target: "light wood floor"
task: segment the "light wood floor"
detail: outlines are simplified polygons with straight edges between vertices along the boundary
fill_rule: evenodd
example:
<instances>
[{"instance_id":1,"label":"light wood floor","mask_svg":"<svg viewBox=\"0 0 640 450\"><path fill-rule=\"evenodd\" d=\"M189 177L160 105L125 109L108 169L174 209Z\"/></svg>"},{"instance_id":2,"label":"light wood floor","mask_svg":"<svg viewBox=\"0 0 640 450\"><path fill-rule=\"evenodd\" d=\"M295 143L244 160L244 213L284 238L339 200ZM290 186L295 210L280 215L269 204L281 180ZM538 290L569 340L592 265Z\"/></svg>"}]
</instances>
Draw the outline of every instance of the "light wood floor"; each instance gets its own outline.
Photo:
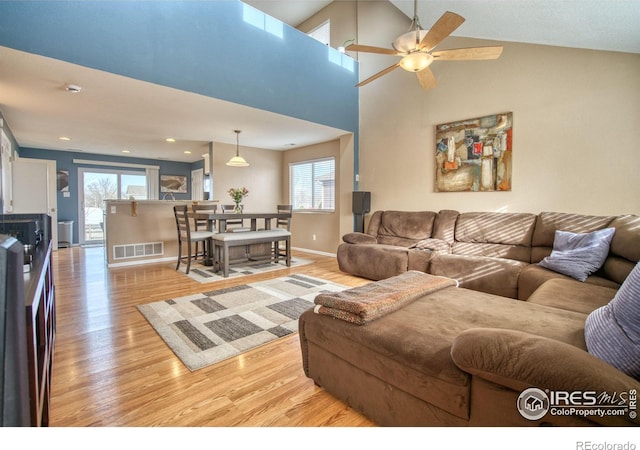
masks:
<instances>
[{"instance_id":1,"label":"light wood floor","mask_svg":"<svg viewBox=\"0 0 640 450\"><path fill-rule=\"evenodd\" d=\"M346 275L338 270L335 258L296 252L298 256L315 261L310 265L206 285L198 283L175 271L173 263L106 269L103 248L73 248L54 251L54 263L57 309L57 333L54 357L50 425L59 427L116 426L372 426L370 421L325 392L303 374L298 334L296 333L239 356L191 373L171 351L137 310L136 305L204 291L214 286L219 288L283 276L289 273L303 273L349 286L363 285L366 280Z\"/></svg>"}]
</instances>

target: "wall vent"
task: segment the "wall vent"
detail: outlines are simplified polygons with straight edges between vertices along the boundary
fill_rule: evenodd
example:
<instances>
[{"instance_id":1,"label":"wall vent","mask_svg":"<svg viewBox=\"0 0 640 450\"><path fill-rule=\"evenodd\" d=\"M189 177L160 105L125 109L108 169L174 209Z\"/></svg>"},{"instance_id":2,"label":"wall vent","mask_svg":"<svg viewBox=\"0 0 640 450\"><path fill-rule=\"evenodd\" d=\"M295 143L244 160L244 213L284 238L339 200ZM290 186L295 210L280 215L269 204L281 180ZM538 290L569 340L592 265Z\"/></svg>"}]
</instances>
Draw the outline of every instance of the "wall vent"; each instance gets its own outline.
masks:
<instances>
[{"instance_id":1,"label":"wall vent","mask_svg":"<svg viewBox=\"0 0 640 450\"><path fill-rule=\"evenodd\" d=\"M164 247L163 242L153 242L149 243L144 243L121 245L113 245L113 259L117 260L150 256L164 255Z\"/></svg>"}]
</instances>

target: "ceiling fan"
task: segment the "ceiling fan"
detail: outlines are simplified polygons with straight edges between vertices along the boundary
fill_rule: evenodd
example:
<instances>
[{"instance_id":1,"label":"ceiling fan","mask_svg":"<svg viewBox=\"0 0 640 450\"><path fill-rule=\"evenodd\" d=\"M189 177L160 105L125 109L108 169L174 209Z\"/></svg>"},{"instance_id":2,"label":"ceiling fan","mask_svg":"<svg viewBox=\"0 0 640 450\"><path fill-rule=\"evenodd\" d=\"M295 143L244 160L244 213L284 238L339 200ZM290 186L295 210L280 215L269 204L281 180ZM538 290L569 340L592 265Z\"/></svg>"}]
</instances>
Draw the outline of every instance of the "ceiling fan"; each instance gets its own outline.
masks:
<instances>
[{"instance_id":1,"label":"ceiling fan","mask_svg":"<svg viewBox=\"0 0 640 450\"><path fill-rule=\"evenodd\" d=\"M502 46L479 47L454 49L431 52L434 48L462 24L466 20L459 15L450 11L445 12L429 30L422 29L417 14L417 0L414 0L414 14L409 31L396 39L392 44L393 49L355 44L350 45L344 50L402 56L400 61L359 83L356 87L361 87L390 72L399 67L410 72L415 72L421 86L426 90L433 88L437 83L433 74L429 67L432 62L438 60L484 60L497 59L502 53Z\"/></svg>"}]
</instances>

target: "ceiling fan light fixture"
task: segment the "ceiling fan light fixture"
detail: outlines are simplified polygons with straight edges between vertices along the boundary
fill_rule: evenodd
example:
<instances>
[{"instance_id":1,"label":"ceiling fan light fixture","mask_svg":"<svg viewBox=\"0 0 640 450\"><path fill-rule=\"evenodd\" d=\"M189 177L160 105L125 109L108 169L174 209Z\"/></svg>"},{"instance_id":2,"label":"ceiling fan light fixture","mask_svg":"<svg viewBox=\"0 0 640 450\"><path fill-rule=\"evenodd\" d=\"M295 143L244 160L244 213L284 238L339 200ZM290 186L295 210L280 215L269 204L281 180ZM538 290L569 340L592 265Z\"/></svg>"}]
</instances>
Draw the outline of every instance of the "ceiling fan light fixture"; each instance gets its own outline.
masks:
<instances>
[{"instance_id":1,"label":"ceiling fan light fixture","mask_svg":"<svg viewBox=\"0 0 640 450\"><path fill-rule=\"evenodd\" d=\"M428 30L418 29L417 30L413 30L403 34L394 41L393 41L392 45L395 50L402 53L408 53L416 49L423 38L427 34Z\"/></svg>"},{"instance_id":2,"label":"ceiling fan light fixture","mask_svg":"<svg viewBox=\"0 0 640 450\"><path fill-rule=\"evenodd\" d=\"M399 64L405 70L411 72L419 72L425 69L432 63L434 58L431 54L423 52L415 52L409 54L402 58Z\"/></svg>"},{"instance_id":3,"label":"ceiling fan light fixture","mask_svg":"<svg viewBox=\"0 0 640 450\"><path fill-rule=\"evenodd\" d=\"M242 130L233 130L236 134L236 139L237 143L236 148L236 156L232 157L226 164L227 166L236 167L245 167L249 166L249 164L244 158L239 155L239 135L241 131Z\"/></svg>"}]
</instances>

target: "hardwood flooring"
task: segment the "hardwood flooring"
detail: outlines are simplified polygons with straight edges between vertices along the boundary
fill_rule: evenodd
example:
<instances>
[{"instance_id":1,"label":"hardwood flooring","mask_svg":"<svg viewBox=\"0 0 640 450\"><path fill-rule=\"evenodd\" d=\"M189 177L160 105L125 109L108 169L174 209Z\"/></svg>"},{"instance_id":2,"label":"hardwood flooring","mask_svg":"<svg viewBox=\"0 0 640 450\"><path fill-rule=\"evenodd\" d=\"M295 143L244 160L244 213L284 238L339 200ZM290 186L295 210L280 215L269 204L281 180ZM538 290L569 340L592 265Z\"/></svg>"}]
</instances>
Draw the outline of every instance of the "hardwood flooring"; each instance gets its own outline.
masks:
<instances>
[{"instance_id":1,"label":"hardwood flooring","mask_svg":"<svg viewBox=\"0 0 640 450\"><path fill-rule=\"evenodd\" d=\"M135 427L240 426L314 427L325 426L345 427L370 426L374 424L315 385L303 374L298 333L291 335L215 365L192 372L185 367L137 310L136 305L204 291L213 287L220 288L283 276L289 273L303 273L349 286L362 285L368 281L339 272L335 258L299 252L294 253L315 262L310 265L206 285L195 282L174 270L174 263L167 263L107 269L103 249L74 247L53 252L57 308L57 326L52 385L50 425L56 427L117 426Z\"/></svg>"}]
</instances>

